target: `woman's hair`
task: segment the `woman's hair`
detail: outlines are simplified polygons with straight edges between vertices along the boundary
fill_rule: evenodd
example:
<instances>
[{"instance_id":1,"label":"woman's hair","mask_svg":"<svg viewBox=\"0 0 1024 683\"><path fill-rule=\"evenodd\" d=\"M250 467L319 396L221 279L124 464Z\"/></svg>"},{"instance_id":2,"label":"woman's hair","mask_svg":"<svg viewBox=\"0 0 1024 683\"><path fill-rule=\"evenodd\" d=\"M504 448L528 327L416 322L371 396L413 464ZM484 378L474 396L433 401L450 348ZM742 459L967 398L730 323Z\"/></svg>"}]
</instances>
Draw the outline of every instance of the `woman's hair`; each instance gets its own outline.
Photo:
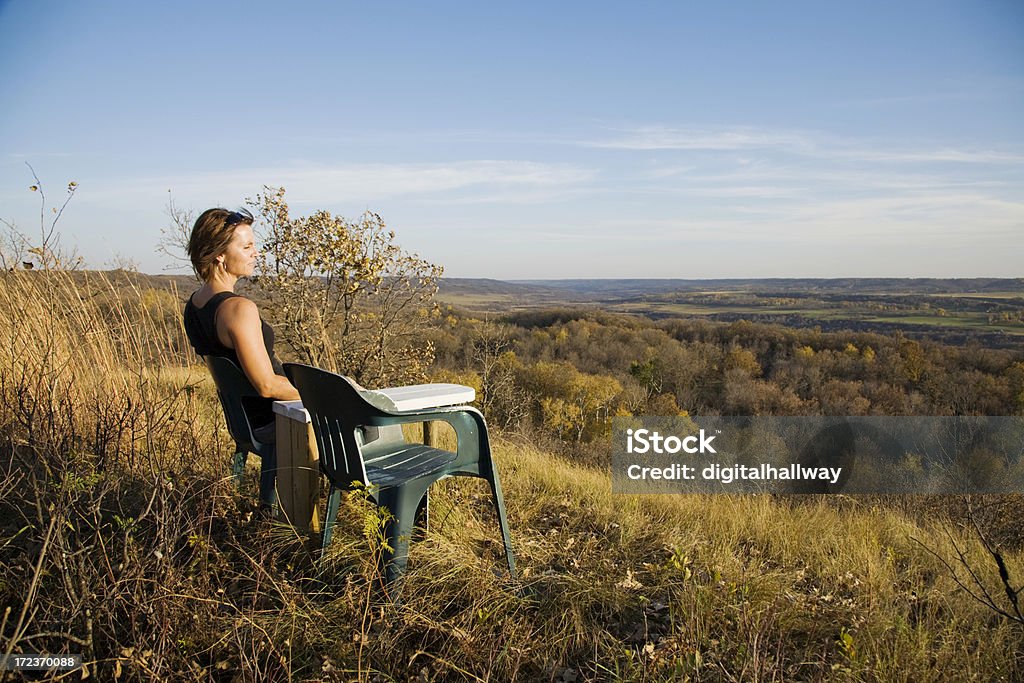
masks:
<instances>
[{"instance_id":1,"label":"woman's hair","mask_svg":"<svg viewBox=\"0 0 1024 683\"><path fill-rule=\"evenodd\" d=\"M238 225L247 224L251 225L254 221L252 214L244 208L234 212L223 208L212 208L203 212L195 222L187 246L187 251L196 275L203 281L208 281L212 275L215 267L216 257L225 252Z\"/></svg>"}]
</instances>

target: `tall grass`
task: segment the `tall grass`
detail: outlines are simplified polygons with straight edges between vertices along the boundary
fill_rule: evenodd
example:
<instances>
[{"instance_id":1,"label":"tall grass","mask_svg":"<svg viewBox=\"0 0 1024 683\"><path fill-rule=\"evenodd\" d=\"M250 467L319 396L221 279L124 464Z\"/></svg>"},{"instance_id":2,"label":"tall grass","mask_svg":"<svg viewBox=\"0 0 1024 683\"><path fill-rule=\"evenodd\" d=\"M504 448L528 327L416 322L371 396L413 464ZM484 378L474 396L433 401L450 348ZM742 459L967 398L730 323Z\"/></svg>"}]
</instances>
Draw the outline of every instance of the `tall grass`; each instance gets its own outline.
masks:
<instances>
[{"instance_id":1,"label":"tall grass","mask_svg":"<svg viewBox=\"0 0 1024 683\"><path fill-rule=\"evenodd\" d=\"M2 651L77 652L100 667L133 643L145 644L157 662L172 645L165 641L172 615L189 611L188 604L160 599L160 593L175 585L183 567L180 561L195 553L187 540L212 523L216 504L230 504L214 454L225 451L211 393L201 390L206 380L178 352L182 335L176 301L150 304L129 278L90 273L13 271L0 275L0 406L0 501L3 614Z\"/></svg>"},{"instance_id":2,"label":"tall grass","mask_svg":"<svg viewBox=\"0 0 1024 683\"><path fill-rule=\"evenodd\" d=\"M229 442L212 385L184 343L178 298L139 288L128 275L11 272L0 278L0 651L82 654L95 680L552 680L860 681L1019 680L1024 676L1023 631L966 596L933 553L953 557L955 542L979 568L987 566L984 549L965 534L854 499L839 507L814 498L655 496L613 496L608 473L555 458L523 439L494 437L521 577L516 583L500 575L502 550L486 487L477 481L444 481L433 490L431 531L414 548L400 603L388 604L374 591L373 510L353 499L346 507L329 557L315 561L303 537L253 516L255 483L238 493L226 480ZM1012 573L1022 574L1022 556L1006 554ZM980 576L993 592L1001 589L993 571Z\"/></svg>"}]
</instances>

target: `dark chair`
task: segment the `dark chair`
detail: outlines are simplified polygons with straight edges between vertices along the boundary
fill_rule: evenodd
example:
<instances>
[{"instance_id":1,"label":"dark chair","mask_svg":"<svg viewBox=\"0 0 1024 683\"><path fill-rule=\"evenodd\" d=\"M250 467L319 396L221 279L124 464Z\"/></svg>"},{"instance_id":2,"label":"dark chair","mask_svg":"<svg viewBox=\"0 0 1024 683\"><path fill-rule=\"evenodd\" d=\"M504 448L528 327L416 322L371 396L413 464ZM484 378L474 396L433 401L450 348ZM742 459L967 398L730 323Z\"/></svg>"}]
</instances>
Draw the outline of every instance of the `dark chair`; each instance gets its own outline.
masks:
<instances>
[{"instance_id":1,"label":"dark chair","mask_svg":"<svg viewBox=\"0 0 1024 683\"><path fill-rule=\"evenodd\" d=\"M368 486L377 505L386 508L393 517L385 530L386 541L391 550L385 549L383 559L385 584L389 584L402 574L407 564L408 543L418 512L424 509L429 486L435 481L450 476L473 476L488 480L496 509L510 576L514 576L515 569L509 529L497 471L492 460L486 426L482 414L471 406L447 407L405 412L392 412L371 404L347 378L306 365L285 363L285 373L300 393L304 407L310 416L318 448L320 465L331 486L323 537L323 549L327 549L340 504L340 494L355 482ZM442 420L453 426L457 436L457 452L452 452L385 436L392 425ZM369 444L362 443L363 429L380 428L381 437Z\"/></svg>"},{"instance_id":2,"label":"dark chair","mask_svg":"<svg viewBox=\"0 0 1024 683\"><path fill-rule=\"evenodd\" d=\"M277 503L275 486L276 470L276 444L272 441L261 441L257 436L245 408L245 399L267 400L262 398L236 363L227 357L207 356L204 359L213 377L227 422L229 432L236 443L235 451L232 460L232 473L237 483L241 481L248 453L252 452L261 457L260 498L261 507L271 508Z\"/></svg>"}]
</instances>

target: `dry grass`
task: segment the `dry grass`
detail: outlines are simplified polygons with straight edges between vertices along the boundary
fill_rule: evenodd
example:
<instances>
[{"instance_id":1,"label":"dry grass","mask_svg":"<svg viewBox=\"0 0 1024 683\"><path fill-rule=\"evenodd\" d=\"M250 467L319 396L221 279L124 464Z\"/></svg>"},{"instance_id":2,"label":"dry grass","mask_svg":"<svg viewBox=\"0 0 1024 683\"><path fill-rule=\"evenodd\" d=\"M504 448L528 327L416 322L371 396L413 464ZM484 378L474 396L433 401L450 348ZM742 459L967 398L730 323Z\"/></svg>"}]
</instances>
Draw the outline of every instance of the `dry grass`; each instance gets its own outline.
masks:
<instances>
[{"instance_id":1,"label":"dry grass","mask_svg":"<svg viewBox=\"0 0 1024 683\"><path fill-rule=\"evenodd\" d=\"M1020 626L1000 621L958 589L941 563L917 542L952 557L951 541L938 525L917 525L893 511L882 508L840 511L823 499L773 499L768 497L612 496L606 473L581 470L520 445L506 454L508 498L520 502L514 522L524 571L559 585L550 591L557 595L581 585L592 599L582 612L614 611L607 633L635 641L644 674L671 672L727 680L815 679L843 673L855 680L937 680L1005 677L1020 666ZM976 567L988 562L980 545L953 535L960 545L969 547ZM588 601L577 594L565 608L568 614ZM1001 591L994 569L987 578L990 590ZM1017 577L1023 570L1019 553L1013 559ZM599 658L586 660L596 672L603 663ZM603 623L590 617L585 632Z\"/></svg>"},{"instance_id":2,"label":"dry grass","mask_svg":"<svg viewBox=\"0 0 1024 683\"><path fill-rule=\"evenodd\" d=\"M255 483L238 493L226 480L230 445L211 384L185 351L177 301L92 276L75 280L61 273L6 273L0 284L0 651L82 652L95 680L552 680L863 681L1020 680L1024 673L1023 630L970 599L926 547L953 558L953 541L966 550L994 594L1002 590L980 544L961 533L868 501L801 498L612 495L608 473L562 461L521 440L494 439L521 576L517 583L500 576L501 548L486 487L479 481L444 481L433 491L431 531L414 548L401 602L389 605L376 593L372 511L355 499L345 507L336 543L326 561L315 562L301 538L284 528L253 518ZM1020 552L1007 555L1013 577L1024 576Z\"/></svg>"}]
</instances>

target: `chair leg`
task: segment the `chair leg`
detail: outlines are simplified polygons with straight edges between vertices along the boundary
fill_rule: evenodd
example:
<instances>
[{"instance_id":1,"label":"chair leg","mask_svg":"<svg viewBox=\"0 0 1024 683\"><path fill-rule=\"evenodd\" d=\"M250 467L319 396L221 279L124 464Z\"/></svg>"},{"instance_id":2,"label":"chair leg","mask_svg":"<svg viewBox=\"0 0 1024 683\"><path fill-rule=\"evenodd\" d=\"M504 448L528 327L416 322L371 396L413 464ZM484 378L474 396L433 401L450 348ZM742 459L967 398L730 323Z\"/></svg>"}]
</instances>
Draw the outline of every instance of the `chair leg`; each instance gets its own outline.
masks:
<instances>
[{"instance_id":1,"label":"chair leg","mask_svg":"<svg viewBox=\"0 0 1024 683\"><path fill-rule=\"evenodd\" d=\"M515 577L515 564L511 540L509 525L507 519L499 478L496 469L492 463L490 475L487 479L490 486L497 514L508 566L511 579Z\"/></svg>"},{"instance_id":2,"label":"chair leg","mask_svg":"<svg viewBox=\"0 0 1024 683\"><path fill-rule=\"evenodd\" d=\"M428 529L429 519L429 489L423 496L417 508L415 518L415 524L413 532L413 541L419 541L424 540Z\"/></svg>"},{"instance_id":3,"label":"chair leg","mask_svg":"<svg viewBox=\"0 0 1024 683\"><path fill-rule=\"evenodd\" d=\"M277 473L277 468L276 447L269 447L261 457L261 471L259 491L260 505L265 508L275 508L277 504L276 477Z\"/></svg>"},{"instance_id":4,"label":"chair leg","mask_svg":"<svg viewBox=\"0 0 1024 683\"><path fill-rule=\"evenodd\" d=\"M323 529L322 552L322 556L326 554L331 538L334 524L335 524L340 504L341 489L331 486L328 498L326 516Z\"/></svg>"},{"instance_id":5,"label":"chair leg","mask_svg":"<svg viewBox=\"0 0 1024 683\"><path fill-rule=\"evenodd\" d=\"M232 457L231 464L231 473L236 487L240 488L242 484L242 480L247 459L248 454L246 450L236 446L236 449Z\"/></svg>"},{"instance_id":6,"label":"chair leg","mask_svg":"<svg viewBox=\"0 0 1024 683\"><path fill-rule=\"evenodd\" d=\"M384 550L382 557L384 585L390 586L401 577L407 567L409 543L416 517L417 510L429 484L411 485L408 484L383 491L378 504L386 508L391 512L393 519L389 520L385 532L385 539L391 550Z\"/></svg>"}]
</instances>

